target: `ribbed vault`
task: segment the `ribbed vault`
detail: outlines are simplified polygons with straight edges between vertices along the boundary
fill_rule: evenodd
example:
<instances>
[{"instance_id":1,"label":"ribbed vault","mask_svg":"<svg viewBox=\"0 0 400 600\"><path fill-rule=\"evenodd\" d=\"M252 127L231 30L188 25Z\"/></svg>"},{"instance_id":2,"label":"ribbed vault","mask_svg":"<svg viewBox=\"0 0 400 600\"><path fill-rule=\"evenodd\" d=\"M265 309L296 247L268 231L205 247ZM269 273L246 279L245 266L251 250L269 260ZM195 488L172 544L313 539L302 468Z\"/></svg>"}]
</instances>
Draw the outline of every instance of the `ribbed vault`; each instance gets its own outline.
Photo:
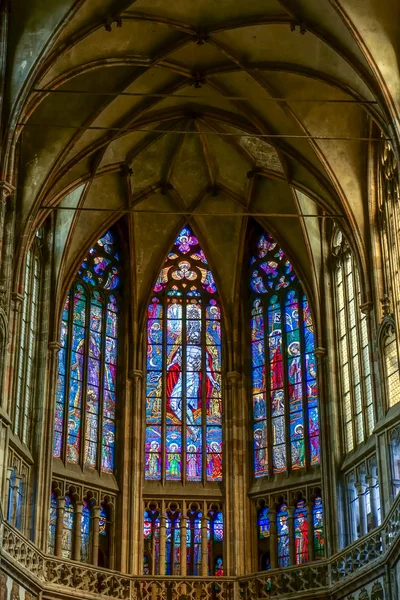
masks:
<instances>
[{"instance_id":1,"label":"ribbed vault","mask_svg":"<svg viewBox=\"0 0 400 600\"><path fill-rule=\"evenodd\" d=\"M372 119L387 136L388 112L397 110L394 95L398 83L393 73L385 87L384 60L392 43L391 31L379 33L387 53L383 56L371 35L362 36L369 23L361 15L363 2L267 0L194 0L80 1L56 0L49 2L14 0L10 16L11 50L8 58L11 82L5 98L10 112L8 135L10 143L3 169L5 180L14 169L13 144L20 135L19 172L20 234L30 235L52 209L57 206L56 220L58 283L60 290L81 259L83 250L104 228L129 210L135 255L137 301L144 306L152 281L178 229L189 218L202 239L227 306L234 304L247 218L252 212L279 237L311 291L317 296L322 220L301 218L301 214L338 215L362 252L366 200L365 191L367 144ZM370 10L379 11L378 3L369 0ZM66 208L98 209L72 212ZM385 2L395 9L396 1ZM390 27L385 7L385 23Z\"/></svg>"}]
</instances>

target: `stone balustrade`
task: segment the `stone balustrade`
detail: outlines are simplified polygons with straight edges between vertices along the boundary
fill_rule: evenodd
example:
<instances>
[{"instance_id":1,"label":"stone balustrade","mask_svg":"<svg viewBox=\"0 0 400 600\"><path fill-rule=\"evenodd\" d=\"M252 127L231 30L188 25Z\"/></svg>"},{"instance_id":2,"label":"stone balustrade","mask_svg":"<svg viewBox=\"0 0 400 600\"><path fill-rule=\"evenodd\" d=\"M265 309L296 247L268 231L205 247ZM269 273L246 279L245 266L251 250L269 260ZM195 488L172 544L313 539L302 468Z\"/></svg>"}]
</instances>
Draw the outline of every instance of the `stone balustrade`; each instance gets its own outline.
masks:
<instances>
[{"instance_id":1,"label":"stone balustrade","mask_svg":"<svg viewBox=\"0 0 400 600\"><path fill-rule=\"evenodd\" d=\"M48 593L57 591L59 597L64 587L66 597L71 589L81 592L88 597L99 597L136 600L186 600L250 600L273 598L312 591L314 597L323 598L334 587L335 591L352 579L362 575L384 560L394 545L400 543L400 494L382 525L329 559L322 560L283 569L275 569L242 577L192 577L134 576L44 554L9 523L3 522L3 546L1 551L2 559L12 564L14 569L20 568L30 576L36 584Z\"/></svg>"}]
</instances>

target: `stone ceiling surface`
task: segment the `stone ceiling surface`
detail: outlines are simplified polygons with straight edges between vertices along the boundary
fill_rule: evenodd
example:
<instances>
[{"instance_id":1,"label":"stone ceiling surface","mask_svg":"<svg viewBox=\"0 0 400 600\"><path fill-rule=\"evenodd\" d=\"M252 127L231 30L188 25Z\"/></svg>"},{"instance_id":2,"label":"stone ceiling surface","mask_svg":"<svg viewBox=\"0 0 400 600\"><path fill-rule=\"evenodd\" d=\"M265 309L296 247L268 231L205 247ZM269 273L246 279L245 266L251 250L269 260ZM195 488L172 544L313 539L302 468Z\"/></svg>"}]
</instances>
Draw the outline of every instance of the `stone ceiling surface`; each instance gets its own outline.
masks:
<instances>
[{"instance_id":1,"label":"stone ceiling surface","mask_svg":"<svg viewBox=\"0 0 400 600\"><path fill-rule=\"evenodd\" d=\"M284 218L284 214L336 214L361 250L363 243L367 142L372 120L389 136L387 124L397 111L398 70L386 65L396 54L395 25L399 10L396 0L246 0L136 0L50 0L12 0L10 17L9 84L4 100L10 115L7 133L11 149L20 138L19 170L20 234L28 236L55 206L64 207L56 212L58 286L62 287L78 264L87 245L109 224L128 211L135 259L137 302L144 306L154 277L179 227L189 219L205 246L228 307L234 304L238 291L241 256L248 214L255 214L283 243L311 293L317 295L322 219ZM4 179L12 172L12 151L3 166ZM97 211L66 211L78 207Z\"/></svg>"}]
</instances>

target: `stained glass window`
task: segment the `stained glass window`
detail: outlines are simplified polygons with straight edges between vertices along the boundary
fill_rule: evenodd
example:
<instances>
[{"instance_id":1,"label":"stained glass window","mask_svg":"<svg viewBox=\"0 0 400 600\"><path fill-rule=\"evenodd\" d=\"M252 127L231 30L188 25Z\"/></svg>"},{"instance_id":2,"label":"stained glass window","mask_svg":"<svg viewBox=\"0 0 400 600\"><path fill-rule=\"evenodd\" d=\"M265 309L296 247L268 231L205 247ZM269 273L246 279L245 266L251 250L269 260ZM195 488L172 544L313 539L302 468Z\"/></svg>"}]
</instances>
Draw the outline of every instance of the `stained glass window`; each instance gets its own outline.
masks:
<instances>
[{"instance_id":1,"label":"stained glass window","mask_svg":"<svg viewBox=\"0 0 400 600\"><path fill-rule=\"evenodd\" d=\"M174 511L167 514L166 525L166 575L180 575L180 563L181 559L180 546L180 514L178 511Z\"/></svg>"},{"instance_id":2,"label":"stained glass window","mask_svg":"<svg viewBox=\"0 0 400 600\"><path fill-rule=\"evenodd\" d=\"M50 501L49 526L48 550L49 554L54 554L55 550L55 535L56 531L57 511L57 499L55 494L51 492Z\"/></svg>"},{"instance_id":3,"label":"stained glass window","mask_svg":"<svg viewBox=\"0 0 400 600\"><path fill-rule=\"evenodd\" d=\"M201 521L202 513L199 511L190 510L188 513L187 539L188 575L201 575L201 548L202 534Z\"/></svg>"},{"instance_id":4,"label":"stained glass window","mask_svg":"<svg viewBox=\"0 0 400 600\"><path fill-rule=\"evenodd\" d=\"M151 301L148 308L147 341L147 368L145 474L146 480L190 481L195 482L207 481L217 482L222 480L222 412L221 389L221 315L216 286L205 256L197 239L189 227L185 227L179 234L155 284Z\"/></svg>"},{"instance_id":5,"label":"stained glass window","mask_svg":"<svg viewBox=\"0 0 400 600\"><path fill-rule=\"evenodd\" d=\"M70 462L111 474L114 468L115 420L116 394L116 372L118 348L117 336L118 326L118 290L120 286L120 260L115 235L109 230L89 251L80 268L75 281L67 296L62 313L56 399L56 411L53 456Z\"/></svg>"},{"instance_id":6,"label":"stained glass window","mask_svg":"<svg viewBox=\"0 0 400 600\"><path fill-rule=\"evenodd\" d=\"M260 509L258 513L258 521L259 537L260 539L269 538L270 534L270 525L269 508L265 507Z\"/></svg>"},{"instance_id":7,"label":"stained glass window","mask_svg":"<svg viewBox=\"0 0 400 600\"><path fill-rule=\"evenodd\" d=\"M256 478L319 464L320 458L318 400L316 376L316 361L314 351L314 326L308 301L290 262L276 242L267 232L257 238L250 264L252 381L254 431L254 474Z\"/></svg>"},{"instance_id":8,"label":"stained glass window","mask_svg":"<svg viewBox=\"0 0 400 600\"><path fill-rule=\"evenodd\" d=\"M72 557L73 534L74 526L74 507L71 496L67 494L65 497L65 505L63 518L62 531L62 555L64 558L71 559Z\"/></svg>"},{"instance_id":9,"label":"stained glass window","mask_svg":"<svg viewBox=\"0 0 400 600\"><path fill-rule=\"evenodd\" d=\"M284 504L282 504L276 516L277 520L277 527L278 555L278 567L285 567L289 566L289 562L290 558L289 553L289 539L288 516L287 506Z\"/></svg>"},{"instance_id":10,"label":"stained glass window","mask_svg":"<svg viewBox=\"0 0 400 600\"><path fill-rule=\"evenodd\" d=\"M323 509L321 496L314 499L313 512L313 522L314 544L314 555L316 559L324 558L325 554L325 545L324 528Z\"/></svg>"},{"instance_id":11,"label":"stained glass window","mask_svg":"<svg viewBox=\"0 0 400 600\"><path fill-rule=\"evenodd\" d=\"M295 556L296 564L301 564L308 561L308 530L307 509L304 500L300 500L296 505L294 512L294 522L295 544Z\"/></svg>"},{"instance_id":12,"label":"stained glass window","mask_svg":"<svg viewBox=\"0 0 400 600\"><path fill-rule=\"evenodd\" d=\"M37 360L36 353L39 324L39 311L41 264L41 231L39 231L27 254L24 279L24 293L22 307L22 316L18 356L16 390L16 399L14 425L14 431L25 444L29 445L31 432L30 427L32 422L31 415L34 397Z\"/></svg>"},{"instance_id":13,"label":"stained glass window","mask_svg":"<svg viewBox=\"0 0 400 600\"><path fill-rule=\"evenodd\" d=\"M160 514L158 510L148 508L144 513L144 574L154 574L159 574L160 526Z\"/></svg>"},{"instance_id":14,"label":"stained glass window","mask_svg":"<svg viewBox=\"0 0 400 600\"><path fill-rule=\"evenodd\" d=\"M364 441L372 432L374 425L372 384L371 377L367 320L366 315L361 312L361 288L356 264L343 234L339 230L334 237L334 253L336 261L335 277L337 313L337 330L339 342L339 350L338 354L340 363L342 400L343 406L346 450L350 451L357 445Z\"/></svg>"},{"instance_id":15,"label":"stained glass window","mask_svg":"<svg viewBox=\"0 0 400 600\"><path fill-rule=\"evenodd\" d=\"M83 503L81 521L81 558L82 562L90 562L90 554L91 532L91 507L89 502L84 498Z\"/></svg>"}]
</instances>

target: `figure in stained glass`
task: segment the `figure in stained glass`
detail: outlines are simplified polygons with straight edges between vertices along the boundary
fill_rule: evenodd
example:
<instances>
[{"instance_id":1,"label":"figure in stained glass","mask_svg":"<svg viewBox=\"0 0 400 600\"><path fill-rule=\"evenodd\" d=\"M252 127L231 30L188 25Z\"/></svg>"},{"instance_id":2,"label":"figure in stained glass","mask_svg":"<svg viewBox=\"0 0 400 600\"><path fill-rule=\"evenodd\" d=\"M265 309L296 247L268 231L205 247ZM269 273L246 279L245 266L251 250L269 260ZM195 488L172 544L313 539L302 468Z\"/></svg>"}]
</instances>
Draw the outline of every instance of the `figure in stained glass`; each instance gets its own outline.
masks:
<instances>
[{"instance_id":1,"label":"figure in stained glass","mask_svg":"<svg viewBox=\"0 0 400 600\"><path fill-rule=\"evenodd\" d=\"M118 309L117 296L109 291L118 289L120 282L120 267L114 234L109 230L89 251L80 268L76 280L69 293L63 310L60 336L61 348L59 358L55 422L54 457L112 474L114 467L114 456L116 383ZM64 428L66 428L66 443L64 439Z\"/></svg>"},{"instance_id":2,"label":"figure in stained glass","mask_svg":"<svg viewBox=\"0 0 400 600\"><path fill-rule=\"evenodd\" d=\"M154 294L148 308L147 336L146 433L146 479L160 480L164 473L167 480L201 481L205 473L208 481L220 481L222 477L222 411L221 388L221 335L220 308L218 303L216 286L205 256L190 228L186 227L181 230L153 288ZM161 464L161 454L165 455L165 465Z\"/></svg>"},{"instance_id":3,"label":"figure in stained glass","mask_svg":"<svg viewBox=\"0 0 400 600\"><path fill-rule=\"evenodd\" d=\"M250 261L249 282L251 293L251 339L254 435L254 477L261 477L306 467L306 462L310 465L319 464L319 435L318 396L316 380L316 364L314 356L314 334L311 314L307 300L292 265L270 234L262 233L254 244L254 251ZM267 439L267 429L271 435Z\"/></svg>"},{"instance_id":4,"label":"figure in stained glass","mask_svg":"<svg viewBox=\"0 0 400 600\"><path fill-rule=\"evenodd\" d=\"M294 513L295 546L296 564L300 564L308 561L308 530L307 511L304 500L297 503Z\"/></svg>"}]
</instances>

